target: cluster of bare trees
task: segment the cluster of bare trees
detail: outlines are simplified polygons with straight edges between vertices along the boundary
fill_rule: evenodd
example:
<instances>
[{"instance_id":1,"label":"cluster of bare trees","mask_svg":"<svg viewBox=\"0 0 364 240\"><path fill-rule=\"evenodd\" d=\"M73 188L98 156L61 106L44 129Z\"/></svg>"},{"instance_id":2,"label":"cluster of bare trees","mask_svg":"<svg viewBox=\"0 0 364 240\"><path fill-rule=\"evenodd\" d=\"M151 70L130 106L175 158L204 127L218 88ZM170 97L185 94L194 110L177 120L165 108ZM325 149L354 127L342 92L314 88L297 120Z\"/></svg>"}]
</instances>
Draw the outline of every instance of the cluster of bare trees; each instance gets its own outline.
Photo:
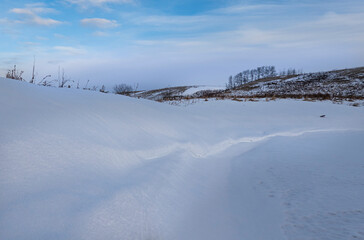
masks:
<instances>
[{"instance_id":1,"label":"cluster of bare trees","mask_svg":"<svg viewBox=\"0 0 364 240\"><path fill-rule=\"evenodd\" d=\"M226 88L228 89L232 89L240 86L249 82L255 81L261 79L272 77L281 76L288 76L300 74L302 73L302 70L298 70L291 68L287 70L281 71L277 73L275 66L262 66L255 69L246 70L237 74L233 77L234 76L230 76L227 85L226 83Z\"/></svg>"},{"instance_id":2,"label":"cluster of bare trees","mask_svg":"<svg viewBox=\"0 0 364 240\"><path fill-rule=\"evenodd\" d=\"M237 74L238 75L228 77L230 78L226 86L229 89L237 87L249 82L264 78L277 76L277 73L275 67L276 66L262 66L260 67L255 68L257 69L246 70Z\"/></svg>"},{"instance_id":3,"label":"cluster of bare trees","mask_svg":"<svg viewBox=\"0 0 364 240\"><path fill-rule=\"evenodd\" d=\"M284 70L279 72L279 76L291 76L301 74L304 72L302 70L298 70L293 68L288 68L290 69Z\"/></svg>"}]
</instances>

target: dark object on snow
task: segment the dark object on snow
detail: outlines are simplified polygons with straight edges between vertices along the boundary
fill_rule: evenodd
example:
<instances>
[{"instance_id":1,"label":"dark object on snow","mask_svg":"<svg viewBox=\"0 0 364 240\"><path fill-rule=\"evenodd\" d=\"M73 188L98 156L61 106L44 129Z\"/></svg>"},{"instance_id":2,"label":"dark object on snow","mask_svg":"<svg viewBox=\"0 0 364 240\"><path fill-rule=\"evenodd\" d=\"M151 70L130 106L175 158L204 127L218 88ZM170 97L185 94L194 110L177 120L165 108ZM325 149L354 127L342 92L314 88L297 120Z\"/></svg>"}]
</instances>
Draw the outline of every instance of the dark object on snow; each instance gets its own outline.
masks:
<instances>
[{"instance_id":1,"label":"dark object on snow","mask_svg":"<svg viewBox=\"0 0 364 240\"><path fill-rule=\"evenodd\" d=\"M327 115L322 115L319 117L323 118Z\"/></svg>"}]
</instances>

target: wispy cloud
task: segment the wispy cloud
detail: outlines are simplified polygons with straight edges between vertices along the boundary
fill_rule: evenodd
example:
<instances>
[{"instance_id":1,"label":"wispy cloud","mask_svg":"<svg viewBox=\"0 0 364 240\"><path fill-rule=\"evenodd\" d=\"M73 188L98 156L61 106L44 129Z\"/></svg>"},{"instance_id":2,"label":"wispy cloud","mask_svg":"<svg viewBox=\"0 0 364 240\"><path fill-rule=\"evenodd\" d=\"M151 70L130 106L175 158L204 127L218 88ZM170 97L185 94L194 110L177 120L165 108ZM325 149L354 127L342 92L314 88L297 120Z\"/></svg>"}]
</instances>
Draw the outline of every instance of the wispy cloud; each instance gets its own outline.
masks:
<instances>
[{"instance_id":1,"label":"wispy cloud","mask_svg":"<svg viewBox=\"0 0 364 240\"><path fill-rule=\"evenodd\" d=\"M56 33L54 33L53 36L58 39L65 39L69 38L69 37L62 34Z\"/></svg>"},{"instance_id":2,"label":"wispy cloud","mask_svg":"<svg viewBox=\"0 0 364 240\"><path fill-rule=\"evenodd\" d=\"M211 13L228 14L235 14L242 13L250 11L265 10L270 10L273 8L281 8L285 6L283 5L265 4L259 4L255 5L235 5L224 8L216 9L210 12L213 12Z\"/></svg>"},{"instance_id":3,"label":"wispy cloud","mask_svg":"<svg viewBox=\"0 0 364 240\"><path fill-rule=\"evenodd\" d=\"M169 51L175 53L177 52L195 55L202 54L215 54L230 53L234 55L247 51L267 51L267 57L269 51L280 51L284 52L291 51L299 51L302 49L311 49L311 51L318 51L319 49L328 48L333 45L347 47L356 44L363 45L364 39L364 33L363 29L364 23L364 14L360 13L341 14L330 12L317 17L316 19L290 23L283 26L277 26L269 29L257 26L243 26L237 29L217 31L198 35L190 37L177 38L145 39L140 39L134 42L135 45L142 47L144 52L152 47L160 52L164 52Z\"/></svg>"},{"instance_id":4,"label":"wispy cloud","mask_svg":"<svg viewBox=\"0 0 364 240\"><path fill-rule=\"evenodd\" d=\"M8 19L9 18L1 18L0 20L0 24L3 24L1 25L6 26L17 23L22 23L21 21Z\"/></svg>"},{"instance_id":5,"label":"wispy cloud","mask_svg":"<svg viewBox=\"0 0 364 240\"><path fill-rule=\"evenodd\" d=\"M80 21L82 25L87 27L104 28L114 28L120 25L114 20L110 20L102 18L85 18Z\"/></svg>"},{"instance_id":6,"label":"wispy cloud","mask_svg":"<svg viewBox=\"0 0 364 240\"><path fill-rule=\"evenodd\" d=\"M108 4L129 4L134 3L134 0L65 0L66 2L77 5L83 9L91 7L99 7L104 6Z\"/></svg>"},{"instance_id":7,"label":"wispy cloud","mask_svg":"<svg viewBox=\"0 0 364 240\"><path fill-rule=\"evenodd\" d=\"M106 37L110 36L110 33L102 31L97 31L93 32L93 35L99 37Z\"/></svg>"},{"instance_id":8,"label":"wispy cloud","mask_svg":"<svg viewBox=\"0 0 364 240\"><path fill-rule=\"evenodd\" d=\"M39 16L41 14L51 13L55 13L57 12L55 9L44 7L40 5L29 4L22 8L14 8L9 11L13 13L23 16L21 20L14 20L13 23L20 23L37 25L44 26L49 26L61 24L62 22L51 18L47 18Z\"/></svg>"},{"instance_id":9,"label":"wispy cloud","mask_svg":"<svg viewBox=\"0 0 364 240\"><path fill-rule=\"evenodd\" d=\"M185 16L177 15L136 15L138 14L124 17L126 22L129 22L137 26L138 29L142 29L145 31L151 31L171 33L186 33L186 35L196 34L198 35L203 33L207 30L212 30L222 26L226 20L220 16L203 14L199 15L189 15Z\"/></svg>"},{"instance_id":10,"label":"wispy cloud","mask_svg":"<svg viewBox=\"0 0 364 240\"><path fill-rule=\"evenodd\" d=\"M53 48L53 49L62 53L62 54L71 55L81 55L86 54L86 51L84 49L80 48L73 47L69 46L56 46L54 47Z\"/></svg>"},{"instance_id":11,"label":"wispy cloud","mask_svg":"<svg viewBox=\"0 0 364 240\"><path fill-rule=\"evenodd\" d=\"M163 25L167 25L165 24L172 25L177 25L194 24L198 23L207 22L210 18L211 17L202 15L194 16L177 16L159 15L156 15L152 16L147 16L140 18L137 19L140 23L154 25L158 25L156 26Z\"/></svg>"}]
</instances>

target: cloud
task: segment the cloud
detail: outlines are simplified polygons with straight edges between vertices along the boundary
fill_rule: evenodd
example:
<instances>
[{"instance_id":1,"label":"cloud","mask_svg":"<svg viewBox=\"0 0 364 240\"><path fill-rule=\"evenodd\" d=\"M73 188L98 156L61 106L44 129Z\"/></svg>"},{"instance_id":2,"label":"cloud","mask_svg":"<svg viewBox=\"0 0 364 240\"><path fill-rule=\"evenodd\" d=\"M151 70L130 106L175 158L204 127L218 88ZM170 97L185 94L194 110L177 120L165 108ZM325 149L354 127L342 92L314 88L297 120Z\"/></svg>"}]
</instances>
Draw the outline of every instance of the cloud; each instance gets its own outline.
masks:
<instances>
[{"instance_id":1,"label":"cloud","mask_svg":"<svg viewBox=\"0 0 364 240\"><path fill-rule=\"evenodd\" d=\"M236 14L250 11L265 10L270 10L273 8L283 7L281 6L283 5L264 4L259 4L257 5L235 5L224 8L217 9L213 11L212 12L212 13L229 14Z\"/></svg>"},{"instance_id":2,"label":"cloud","mask_svg":"<svg viewBox=\"0 0 364 240\"><path fill-rule=\"evenodd\" d=\"M106 32L100 31L96 31L92 33L94 34L92 35L99 37L106 37L110 36L110 34Z\"/></svg>"},{"instance_id":3,"label":"cloud","mask_svg":"<svg viewBox=\"0 0 364 240\"><path fill-rule=\"evenodd\" d=\"M361 49L364 45L364 32L362 31L364 24L364 13L351 13L341 14L332 12L328 12L314 19L296 22L288 22L284 25L277 25L271 28L267 28L258 24L246 26L242 25L235 29L223 29L216 31L193 35L184 35L184 37L152 38L139 39L133 43L140 48L142 48L144 53L149 49L156 49L160 53L169 51L173 53L180 52L193 55L200 54L224 54L228 53L233 55L256 51L267 51L267 56L269 56L268 52L280 51L285 52L292 51L292 52L304 49L307 51L318 51L321 49L328 49L337 47L344 48L348 47Z\"/></svg>"},{"instance_id":4,"label":"cloud","mask_svg":"<svg viewBox=\"0 0 364 240\"><path fill-rule=\"evenodd\" d=\"M19 23L19 21L13 20L6 18L1 18L0 20L0 24L2 24L4 26L11 25L9 24Z\"/></svg>"},{"instance_id":5,"label":"cloud","mask_svg":"<svg viewBox=\"0 0 364 240\"><path fill-rule=\"evenodd\" d=\"M194 16L173 16L154 15L150 16L147 16L139 19L140 22L144 24L157 25L167 25L165 24L172 25L178 25L193 24L205 22L207 22L212 18L209 16L200 15Z\"/></svg>"},{"instance_id":6,"label":"cloud","mask_svg":"<svg viewBox=\"0 0 364 240\"><path fill-rule=\"evenodd\" d=\"M41 36L36 36L35 38L38 40L44 41L49 40L49 38Z\"/></svg>"},{"instance_id":7,"label":"cloud","mask_svg":"<svg viewBox=\"0 0 364 240\"><path fill-rule=\"evenodd\" d=\"M37 16L33 16L33 19L32 17L31 22L37 25L48 26L61 24L61 22L50 18L44 18Z\"/></svg>"},{"instance_id":8,"label":"cloud","mask_svg":"<svg viewBox=\"0 0 364 240\"><path fill-rule=\"evenodd\" d=\"M49 26L61 24L63 22L49 18L44 18L38 15L40 14L51 13L55 13L56 11L55 9L43 7L39 5L31 5L27 4L25 8L14 8L9 11L13 13L24 16L22 20L17 20L12 23L17 23L30 24L44 26Z\"/></svg>"},{"instance_id":9,"label":"cloud","mask_svg":"<svg viewBox=\"0 0 364 240\"><path fill-rule=\"evenodd\" d=\"M135 24L138 28L148 32L151 31L155 31L159 33L165 32L169 34L174 32L179 33L183 32L187 35L199 35L204 33L207 31L214 31L219 28L226 28L225 22L228 18L220 17L222 16L204 14L198 15L188 15L184 16L178 15L131 15L124 17L125 22Z\"/></svg>"},{"instance_id":10,"label":"cloud","mask_svg":"<svg viewBox=\"0 0 364 240\"><path fill-rule=\"evenodd\" d=\"M102 18L85 18L80 21L83 26L99 28L114 28L120 25L114 20L110 20Z\"/></svg>"},{"instance_id":11,"label":"cloud","mask_svg":"<svg viewBox=\"0 0 364 240\"><path fill-rule=\"evenodd\" d=\"M53 49L67 55L82 55L86 53L86 51L85 50L81 48L77 48L68 46L56 46L54 47L53 48Z\"/></svg>"},{"instance_id":12,"label":"cloud","mask_svg":"<svg viewBox=\"0 0 364 240\"><path fill-rule=\"evenodd\" d=\"M94 6L98 7L109 4L130 4L134 3L134 0L65 0L66 2L77 5L82 8L86 8Z\"/></svg>"},{"instance_id":13,"label":"cloud","mask_svg":"<svg viewBox=\"0 0 364 240\"><path fill-rule=\"evenodd\" d=\"M52 35L56 38L61 39L67 39L68 37L62 34L56 33L55 33Z\"/></svg>"},{"instance_id":14,"label":"cloud","mask_svg":"<svg viewBox=\"0 0 364 240\"><path fill-rule=\"evenodd\" d=\"M19 14L23 14L30 15L34 14L51 13L56 13L57 11L51 8L41 7L30 7L30 5L26 5L26 7L24 8L14 8L10 10L11 12Z\"/></svg>"}]
</instances>

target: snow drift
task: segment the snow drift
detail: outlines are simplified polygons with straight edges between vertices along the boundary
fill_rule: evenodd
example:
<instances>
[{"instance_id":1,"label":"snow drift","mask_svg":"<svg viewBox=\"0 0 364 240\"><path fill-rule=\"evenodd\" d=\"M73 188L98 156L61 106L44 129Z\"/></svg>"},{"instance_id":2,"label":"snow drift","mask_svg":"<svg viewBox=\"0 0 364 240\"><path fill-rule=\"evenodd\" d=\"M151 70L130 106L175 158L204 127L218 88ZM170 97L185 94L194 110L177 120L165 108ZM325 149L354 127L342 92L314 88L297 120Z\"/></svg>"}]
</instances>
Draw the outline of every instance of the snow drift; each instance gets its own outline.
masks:
<instances>
[{"instance_id":1,"label":"snow drift","mask_svg":"<svg viewBox=\"0 0 364 240\"><path fill-rule=\"evenodd\" d=\"M185 107L177 107L145 100L108 94L70 89L45 88L7 79L0 79L0 239L237 239L364 239L364 148L364 109L323 102L308 102L289 100L261 102L208 101Z\"/></svg>"}]
</instances>

